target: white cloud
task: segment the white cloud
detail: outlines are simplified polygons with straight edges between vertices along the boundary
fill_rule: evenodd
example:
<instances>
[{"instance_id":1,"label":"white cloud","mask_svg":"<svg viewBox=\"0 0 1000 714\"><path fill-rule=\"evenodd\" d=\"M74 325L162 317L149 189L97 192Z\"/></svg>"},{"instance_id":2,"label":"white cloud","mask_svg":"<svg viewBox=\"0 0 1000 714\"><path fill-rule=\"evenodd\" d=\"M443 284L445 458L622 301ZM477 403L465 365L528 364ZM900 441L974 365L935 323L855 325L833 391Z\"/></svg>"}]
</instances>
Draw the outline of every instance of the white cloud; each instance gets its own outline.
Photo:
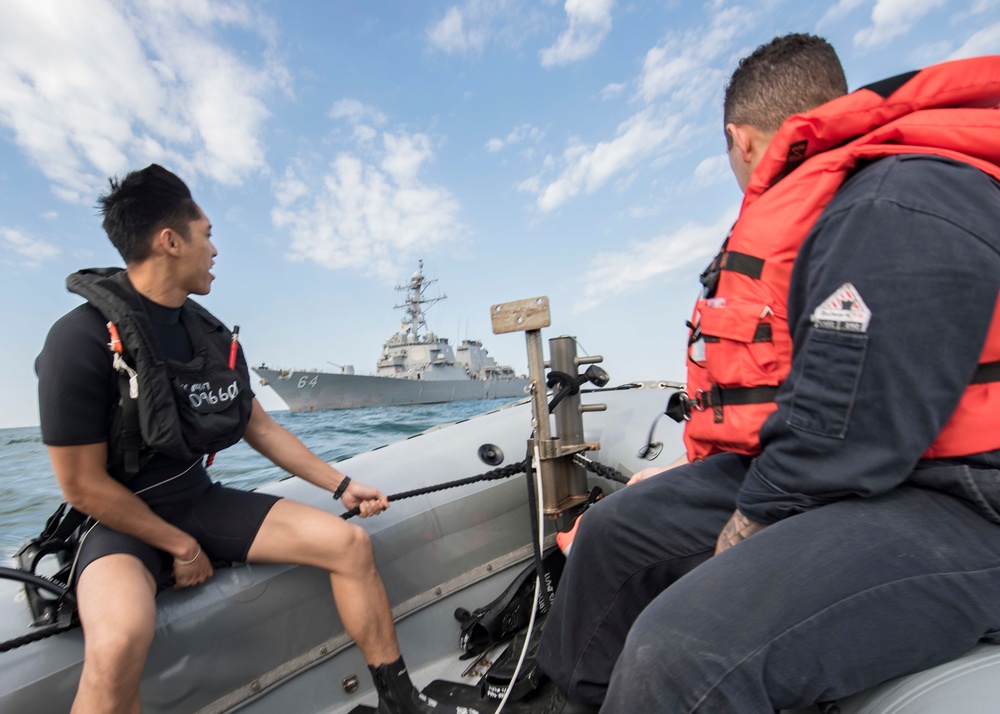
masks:
<instances>
[{"instance_id":1,"label":"white cloud","mask_svg":"<svg viewBox=\"0 0 1000 714\"><path fill-rule=\"evenodd\" d=\"M383 136L385 150L381 165L382 169L400 185L409 185L416 182L416 177L422 163L433 156L430 146L430 138L424 134L401 134L397 135L386 133Z\"/></svg>"},{"instance_id":2,"label":"white cloud","mask_svg":"<svg viewBox=\"0 0 1000 714\"><path fill-rule=\"evenodd\" d=\"M12 264L28 268L37 268L45 261L55 258L59 253L58 249L53 245L40 240L31 238L20 231L8 228L0 228L0 262L10 265Z\"/></svg>"},{"instance_id":3,"label":"white cloud","mask_svg":"<svg viewBox=\"0 0 1000 714\"><path fill-rule=\"evenodd\" d=\"M948 59L959 59L991 54L995 54L1000 46L1000 23L996 23L977 32L970 36L962 46L950 55Z\"/></svg>"},{"instance_id":4,"label":"white cloud","mask_svg":"<svg viewBox=\"0 0 1000 714\"><path fill-rule=\"evenodd\" d=\"M362 124L354 127L353 135L356 140L363 143L367 143L372 141L377 137L378 133L374 128Z\"/></svg>"},{"instance_id":5,"label":"white cloud","mask_svg":"<svg viewBox=\"0 0 1000 714\"><path fill-rule=\"evenodd\" d=\"M528 123L524 123L517 126L509 132L507 136L503 138L494 137L487 141L485 147L490 153L496 153L502 150L503 148L529 140L534 142L538 142L544 137L545 133L543 130Z\"/></svg>"},{"instance_id":6,"label":"white cloud","mask_svg":"<svg viewBox=\"0 0 1000 714\"><path fill-rule=\"evenodd\" d=\"M528 35L538 32L544 24L543 11L531 0L467 0L462 4L449 7L442 18L428 28L426 35L430 47L445 54L474 55L482 53L489 43L518 48Z\"/></svg>"},{"instance_id":7,"label":"white cloud","mask_svg":"<svg viewBox=\"0 0 1000 714\"><path fill-rule=\"evenodd\" d=\"M838 0L822 17L817 24L819 28L839 21L843 19L852 11L864 3L867 0Z\"/></svg>"},{"instance_id":8,"label":"white cloud","mask_svg":"<svg viewBox=\"0 0 1000 714\"><path fill-rule=\"evenodd\" d=\"M589 57L597 51L612 27L612 12L615 0L566 0L564 8L569 22L568 28L563 31L552 46L542 49L539 53L542 66L547 68L566 65Z\"/></svg>"},{"instance_id":9,"label":"white cloud","mask_svg":"<svg viewBox=\"0 0 1000 714\"><path fill-rule=\"evenodd\" d=\"M683 104L689 111L700 106L712 92L705 92L706 87L722 89L728 72L711 66L711 62L720 56L729 52L734 38L752 24L752 14L740 7L733 7L714 13L709 29L697 28L682 33L670 32L654 47L647 52L639 82L639 96L643 101L650 102L668 97L673 102Z\"/></svg>"},{"instance_id":10,"label":"white cloud","mask_svg":"<svg viewBox=\"0 0 1000 714\"><path fill-rule=\"evenodd\" d=\"M485 43L485 34L479 30L467 28L463 13L456 5L449 9L441 20L429 29L428 38L431 44L438 49L447 53L465 54L471 51L481 51Z\"/></svg>"},{"instance_id":11,"label":"white cloud","mask_svg":"<svg viewBox=\"0 0 1000 714\"><path fill-rule=\"evenodd\" d=\"M710 186L732 178L731 169L727 155L723 154L719 154L702 160L695 169L693 175L693 185L700 188Z\"/></svg>"},{"instance_id":12,"label":"white cloud","mask_svg":"<svg viewBox=\"0 0 1000 714\"><path fill-rule=\"evenodd\" d=\"M998 5L998 0L976 0L970 9L971 14L980 14L988 11Z\"/></svg>"},{"instance_id":13,"label":"white cloud","mask_svg":"<svg viewBox=\"0 0 1000 714\"><path fill-rule=\"evenodd\" d=\"M678 116L647 109L625 121L618 128L616 138L600 142L591 147L572 142L563 153L565 167L558 177L539 190L540 194L537 200L538 209L545 212L554 210L571 198L582 192L590 193L598 189L614 176L632 167L651 154L661 152L666 148L680 143L686 135L681 129ZM532 184L523 182L522 187L528 189ZM540 187L540 179L534 185Z\"/></svg>"},{"instance_id":14,"label":"white cloud","mask_svg":"<svg viewBox=\"0 0 1000 714\"><path fill-rule=\"evenodd\" d=\"M353 124L359 124L367 121L379 126L384 125L387 120L386 116L376 108L366 105L358 100L351 98L345 98L335 102L328 114L331 118L344 119Z\"/></svg>"},{"instance_id":15,"label":"white cloud","mask_svg":"<svg viewBox=\"0 0 1000 714\"><path fill-rule=\"evenodd\" d=\"M580 279L582 296L572 309L576 314L593 308L611 296L630 294L644 288L652 281L670 273L689 275L692 266L709 260L719 249L738 213L738 208L734 206L722 214L714 224L706 226L688 222L673 233L656 236L649 240L632 242L623 252L597 254L591 259L590 268Z\"/></svg>"},{"instance_id":16,"label":"white cloud","mask_svg":"<svg viewBox=\"0 0 1000 714\"><path fill-rule=\"evenodd\" d=\"M622 83L610 83L601 90L601 95L602 99L607 100L617 97L626 90L626 84Z\"/></svg>"},{"instance_id":17,"label":"white cloud","mask_svg":"<svg viewBox=\"0 0 1000 714\"><path fill-rule=\"evenodd\" d=\"M239 1L188 0L178 3L142 3L126 7L110 0L93 0L86 3L62 2L57 11L51 3L4 3L0 8L0 123L11 130L17 144L49 179L54 192L65 200L91 203L107 177L153 161L164 163L190 180L199 174L231 185L265 164L259 133L268 114L263 96L288 82L285 70L265 56L256 67L212 39L214 30L236 30L266 39L271 27Z\"/></svg>"},{"instance_id":18,"label":"white cloud","mask_svg":"<svg viewBox=\"0 0 1000 714\"><path fill-rule=\"evenodd\" d=\"M726 8L721 6L712 14L707 26L669 32L645 55L641 72L635 82L634 102L646 105L619 124L614 138L590 143L577 139L569 140L561 157L547 156L545 167L536 175L519 183L519 191L537 194L537 208L542 212L553 211L580 194L591 193L609 184L619 191L635 180L643 170L659 170L681 154L692 150L692 139L706 131L707 106L720 101L726 78L731 67L734 39L754 28L756 16L740 6ZM715 182L726 173L718 157L713 155L685 185L696 189ZM611 96L623 90L626 85L607 85L604 96ZM498 140L489 146L501 146Z\"/></svg>"},{"instance_id":19,"label":"white cloud","mask_svg":"<svg viewBox=\"0 0 1000 714\"><path fill-rule=\"evenodd\" d=\"M530 177L520 182L517 187L518 191L530 193L539 193L542 189L541 179L536 176L534 177Z\"/></svg>"},{"instance_id":20,"label":"white cloud","mask_svg":"<svg viewBox=\"0 0 1000 714\"><path fill-rule=\"evenodd\" d=\"M434 156L430 138L426 134L384 131L380 141L358 143L354 151L341 151L318 176L306 165L289 166L276 186L277 205L272 211L272 219L275 226L288 232L291 238L290 259L310 260L330 269L352 270L392 278L415 257L439 245L459 240L468 231L458 220L459 204L447 189L427 183L420 178L421 170Z\"/></svg>"},{"instance_id":21,"label":"white cloud","mask_svg":"<svg viewBox=\"0 0 1000 714\"><path fill-rule=\"evenodd\" d=\"M908 32L914 24L930 11L946 4L946 0L877 0L871 14L872 25L855 33L854 44L864 50L881 45Z\"/></svg>"}]
</instances>

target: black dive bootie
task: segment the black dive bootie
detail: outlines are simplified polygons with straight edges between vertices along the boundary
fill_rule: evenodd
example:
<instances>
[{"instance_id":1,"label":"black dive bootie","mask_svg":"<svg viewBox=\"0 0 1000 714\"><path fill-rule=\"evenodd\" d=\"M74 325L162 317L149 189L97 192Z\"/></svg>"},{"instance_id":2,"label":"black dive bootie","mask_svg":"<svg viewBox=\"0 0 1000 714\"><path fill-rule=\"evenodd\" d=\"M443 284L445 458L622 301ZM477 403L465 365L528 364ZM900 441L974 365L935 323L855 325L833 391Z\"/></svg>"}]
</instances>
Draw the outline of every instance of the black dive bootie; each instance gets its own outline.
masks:
<instances>
[{"instance_id":1,"label":"black dive bootie","mask_svg":"<svg viewBox=\"0 0 1000 714\"><path fill-rule=\"evenodd\" d=\"M478 714L477 710L466 707L456 707L439 702L417 691L411 682L404 663L401 657L394 662L376 667L369 666L379 698L377 714Z\"/></svg>"}]
</instances>

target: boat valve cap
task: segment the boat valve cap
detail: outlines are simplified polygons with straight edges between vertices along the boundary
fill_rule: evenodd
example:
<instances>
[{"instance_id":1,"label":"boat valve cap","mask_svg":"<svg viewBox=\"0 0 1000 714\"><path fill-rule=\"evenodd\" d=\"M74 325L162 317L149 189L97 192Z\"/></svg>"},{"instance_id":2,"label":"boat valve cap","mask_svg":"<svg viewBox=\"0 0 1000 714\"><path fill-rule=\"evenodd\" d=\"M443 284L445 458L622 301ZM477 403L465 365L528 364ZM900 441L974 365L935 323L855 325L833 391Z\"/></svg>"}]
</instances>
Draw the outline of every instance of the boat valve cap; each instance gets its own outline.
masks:
<instances>
[{"instance_id":1,"label":"boat valve cap","mask_svg":"<svg viewBox=\"0 0 1000 714\"><path fill-rule=\"evenodd\" d=\"M488 465L495 466L501 464L505 458L501 448L494 444L487 443L480 446L478 450L478 455L481 460Z\"/></svg>"}]
</instances>

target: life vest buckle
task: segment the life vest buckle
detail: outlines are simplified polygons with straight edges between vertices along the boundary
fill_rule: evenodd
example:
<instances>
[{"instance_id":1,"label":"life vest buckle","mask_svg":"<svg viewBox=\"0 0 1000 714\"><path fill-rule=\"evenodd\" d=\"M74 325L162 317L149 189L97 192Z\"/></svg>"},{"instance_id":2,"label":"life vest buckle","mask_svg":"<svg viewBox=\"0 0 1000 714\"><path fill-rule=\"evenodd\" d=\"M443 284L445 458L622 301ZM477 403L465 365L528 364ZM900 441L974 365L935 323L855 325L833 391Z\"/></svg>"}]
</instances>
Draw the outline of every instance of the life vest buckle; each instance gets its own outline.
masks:
<instances>
[{"instance_id":1,"label":"life vest buckle","mask_svg":"<svg viewBox=\"0 0 1000 714\"><path fill-rule=\"evenodd\" d=\"M680 423L686 421L690 420L692 407L700 411L703 409L698 403L690 399L685 391L677 391L669 397L667 406L664 413L676 422Z\"/></svg>"}]
</instances>

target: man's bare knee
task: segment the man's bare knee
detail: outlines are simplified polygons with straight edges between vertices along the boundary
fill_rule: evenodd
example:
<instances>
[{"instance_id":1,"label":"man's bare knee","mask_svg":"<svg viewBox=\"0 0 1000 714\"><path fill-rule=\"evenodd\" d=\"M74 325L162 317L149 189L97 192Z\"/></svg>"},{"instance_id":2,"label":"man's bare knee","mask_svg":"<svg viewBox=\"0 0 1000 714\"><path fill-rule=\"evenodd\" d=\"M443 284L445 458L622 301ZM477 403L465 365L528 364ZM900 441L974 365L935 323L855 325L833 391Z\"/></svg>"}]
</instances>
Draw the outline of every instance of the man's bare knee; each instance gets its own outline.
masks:
<instances>
[{"instance_id":1,"label":"man's bare knee","mask_svg":"<svg viewBox=\"0 0 1000 714\"><path fill-rule=\"evenodd\" d=\"M86 659L101 668L112 669L131 668L144 661L154 637L156 612L155 605L155 586L151 576L142 564L131 555L111 555L96 561L86 568L80 579L77 591L81 618L85 639Z\"/></svg>"},{"instance_id":2,"label":"man's bare knee","mask_svg":"<svg viewBox=\"0 0 1000 714\"><path fill-rule=\"evenodd\" d=\"M366 530L356 524L348 524L348 528L343 529L337 549L341 554L338 559L351 564L353 568L374 566L374 555L370 537Z\"/></svg>"},{"instance_id":3,"label":"man's bare knee","mask_svg":"<svg viewBox=\"0 0 1000 714\"><path fill-rule=\"evenodd\" d=\"M99 662L112 666L116 663L130 663L138 661L144 661L152 644L154 631L154 623L150 623L148 627L135 628L115 627L103 628L95 632L93 629L85 632L85 641L86 657L93 657Z\"/></svg>"},{"instance_id":4,"label":"man's bare knee","mask_svg":"<svg viewBox=\"0 0 1000 714\"><path fill-rule=\"evenodd\" d=\"M84 627L85 641L88 656L92 653L103 659L111 659L126 660L145 657L153 641L155 629L155 614L151 617L146 613L129 613L114 620L85 623Z\"/></svg>"},{"instance_id":5,"label":"man's bare knee","mask_svg":"<svg viewBox=\"0 0 1000 714\"><path fill-rule=\"evenodd\" d=\"M359 525L355 524L349 524L348 533L348 539L350 547L364 550L371 551L371 542L370 537L366 530Z\"/></svg>"}]
</instances>

